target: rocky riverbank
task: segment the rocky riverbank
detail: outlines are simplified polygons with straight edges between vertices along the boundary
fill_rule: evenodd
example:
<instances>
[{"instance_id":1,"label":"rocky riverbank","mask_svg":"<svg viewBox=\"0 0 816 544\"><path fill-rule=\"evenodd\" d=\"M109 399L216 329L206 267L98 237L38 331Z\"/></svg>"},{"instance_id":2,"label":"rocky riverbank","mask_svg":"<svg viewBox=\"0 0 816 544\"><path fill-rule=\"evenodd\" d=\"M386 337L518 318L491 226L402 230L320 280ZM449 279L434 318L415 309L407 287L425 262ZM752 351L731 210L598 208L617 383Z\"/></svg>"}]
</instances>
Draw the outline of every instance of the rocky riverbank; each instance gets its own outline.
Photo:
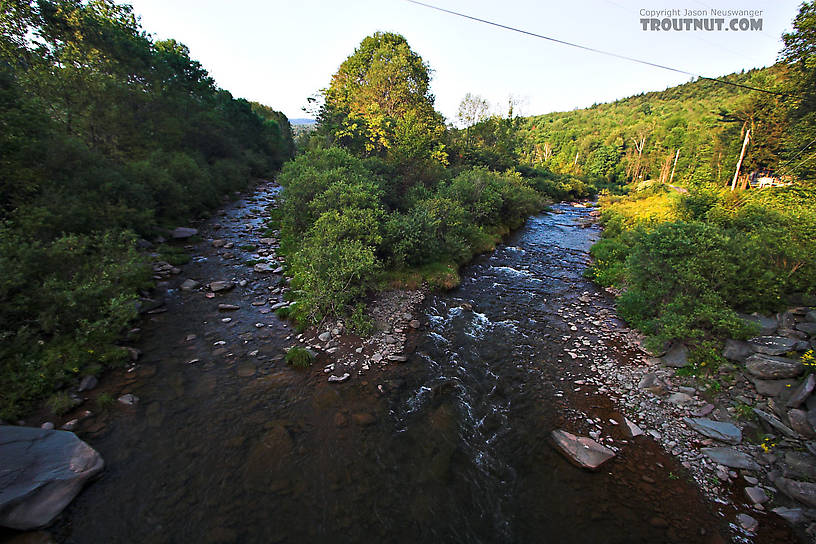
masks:
<instances>
[{"instance_id":1,"label":"rocky riverbank","mask_svg":"<svg viewBox=\"0 0 816 544\"><path fill-rule=\"evenodd\" d=\"M575 393L589 395L603 394L611 398L628 419L620 423L628 426L630 438L645 432L682 463L706 495L715 503L736 507L734 530L749 539L763 523L775 523L770 518L779 516L813 539L816 535L816 447L813 424L816 420L816 398L812 395L815 379L806 360L815 338L802 335L816 324L816 315L811 308L793 308L774 317L745 316L746 320L762 324L762 335L747 342L729 341L723 354L732 363L720 366L714 378L699 380L680 369L688 366L686 347L678 345L658 355L641 348L644 338L621 323L604 303L585 293L572 308L564 308L560 313L578 333L574 348L565 354L575 361L584 361L594 375L571 381ZM607 422L592 420L586 431L601 444L617 449L609 435ZM620 357L621 348L627 356Z\"/></svg>"}]
</instances>

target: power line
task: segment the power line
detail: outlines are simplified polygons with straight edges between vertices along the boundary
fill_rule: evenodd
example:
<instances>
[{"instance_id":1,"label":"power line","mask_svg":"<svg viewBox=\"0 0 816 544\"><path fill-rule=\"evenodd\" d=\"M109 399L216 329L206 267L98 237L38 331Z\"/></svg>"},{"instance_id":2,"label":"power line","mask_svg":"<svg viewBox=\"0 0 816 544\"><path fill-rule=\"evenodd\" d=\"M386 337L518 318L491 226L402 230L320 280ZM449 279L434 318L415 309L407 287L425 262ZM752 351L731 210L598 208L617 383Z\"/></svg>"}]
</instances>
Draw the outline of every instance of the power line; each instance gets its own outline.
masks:
<instances>
[{"instance_id":1,"label":"power line","mask_svg":"<svg viewBox=\"0 0 816 544\"><path fill-rule=\"evenodd\" d=\"M637 63L718 83L769 94L786 97L790 96L789 94L751 86L719 79L704 76L676 68L624 55L574 43L491 21L429 4L415 0L404 0L407 2L424 7L486 24L560 44L591 52Z\"/></svg>"}]
</instances>

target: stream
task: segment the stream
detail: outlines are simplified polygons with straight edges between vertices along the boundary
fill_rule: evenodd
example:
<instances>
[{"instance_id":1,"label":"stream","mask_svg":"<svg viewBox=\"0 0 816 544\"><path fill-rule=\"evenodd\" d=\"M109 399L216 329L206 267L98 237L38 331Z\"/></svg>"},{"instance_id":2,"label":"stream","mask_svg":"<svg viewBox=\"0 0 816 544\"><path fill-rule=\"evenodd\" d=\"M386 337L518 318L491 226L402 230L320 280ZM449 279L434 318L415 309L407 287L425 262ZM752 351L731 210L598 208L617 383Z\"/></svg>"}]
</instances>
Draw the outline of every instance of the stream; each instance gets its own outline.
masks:
<instances>
[{"instance_id":1,"label":"stream","mask_svg":"<svg viewBox=\"0 0 816 544\"><path fill-rule=\"evenodd\" d=\"M292 327L259 303L269 294L269 276L256 274L245 264L253 250L239 248L260 235L264 207L273 201L278 188L270 183L229 206L200 229L203 240L192 248L193 260L164 293L166 312L148 315L137 346L144 353L134 369L102 382L98 392L133 393L141 399L133 408L117 405L83 422L78 434L101 453L107 464L102 477L85 489L60 517L53 536L67 543L376 542L587 542L724 542L730 539L728 525L703 498L681 467L649 438L626 436L621 416L603 394L585 392L573 383L588 374L591 359L604 356L627 365L630 348L608 343L580 327L584 319L607 331L623 325L614 317L612 300L582 277L590 246L600 235L587 206L556 204L551 211L532 217L493 252L479 257L462 270L462 285L449 292L428 295L422 307L422 328L410 337L410 361L375 370L341 384L328 384L320 363L308 371L293 370L282 361L285 349L294 344ZM556 427L586 434L588 418L599 418L618 456L593 474L576 468L553 449L548 435ZM182 292L174 286L185 278L208 281L247 279L247 284L208 300L201 291ZM205 241L221 238L236 244L231 259ZM238 304L238 311L218 312L217 303Z\"/></svg>"}]
</instances>

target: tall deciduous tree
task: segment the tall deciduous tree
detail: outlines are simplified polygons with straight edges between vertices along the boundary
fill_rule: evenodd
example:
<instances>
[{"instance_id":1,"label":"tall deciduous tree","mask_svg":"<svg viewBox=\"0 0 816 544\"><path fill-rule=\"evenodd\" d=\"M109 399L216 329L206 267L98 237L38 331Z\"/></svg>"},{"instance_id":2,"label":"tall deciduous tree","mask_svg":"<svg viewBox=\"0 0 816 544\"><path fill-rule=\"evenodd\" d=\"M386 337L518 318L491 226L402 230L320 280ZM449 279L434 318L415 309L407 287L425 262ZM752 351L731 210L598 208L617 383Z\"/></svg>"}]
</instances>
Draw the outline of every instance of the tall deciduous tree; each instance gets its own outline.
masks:
<instances>
[{"instance_id":1,"label":"tall deciduous tree","mask_svg":"<svg viewBox=\"0 0 816 544\"><path fill-rule=\"evenodd\" d=\"M329 139L361 155L387 157L403 163L420 160L432 160L445 164L448 158L441 140L445 130L442 116L434 110L434 97L430 90L431 70L418 54L411 49L404 37L398 34L378 32L365 38L353 54L344 61L324 92L325 101L319 115L320 128Z\"/></svg>"},{"instance_id":2,"label":"tall deciduous tree","mask_svg":"<svg viewBox=\"0 0 816 544\"><path fill-rule=\"evenodd\" d=\"M812 0L802 4L799 12L793 23L794 31L782 35L785 46L781 53L781 59L791 67L791 81L793 89L796 93L796 102L791 111L791 125L787 141L791 158L799 154L793 165L796 174L805 179L816 179L816 143L812 143L816 133L816 3Z\"/></svg>"}]
</instances>

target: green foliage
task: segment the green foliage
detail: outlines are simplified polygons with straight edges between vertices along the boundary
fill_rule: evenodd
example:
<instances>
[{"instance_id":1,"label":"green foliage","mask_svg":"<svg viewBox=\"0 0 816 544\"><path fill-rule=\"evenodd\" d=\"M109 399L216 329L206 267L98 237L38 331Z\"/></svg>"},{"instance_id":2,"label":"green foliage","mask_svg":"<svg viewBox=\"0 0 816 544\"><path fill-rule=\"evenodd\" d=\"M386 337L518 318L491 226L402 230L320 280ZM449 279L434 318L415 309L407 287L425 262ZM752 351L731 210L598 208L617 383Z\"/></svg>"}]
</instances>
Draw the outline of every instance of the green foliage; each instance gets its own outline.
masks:
<instances>
[{"instance_id":1,"label":"green foliage","mask_svg":"<svg viewBox=\"0 0 816 544\"><path fill-rule=\"evenodd\" d=\"M786 298L793 293L813 293L816 287L816 217L812 213L814 192L801 187L788 187L738 193L700 189L684 196L676 193L638 194L603 199L604 238L591 249L594 261L587 274L600 284L626 288L619 300L619 308L623 317L661 342L689 338L703 353L699 363L716 364L718 356L707 340L728 336L739 337L750 333L735 312L773 312L784 306Z\"/></svg>"},{"instance_id":2,"label":"green foliage","mask_svg":"<svg viewBox=\"0 0 816 544\"><path fill-rule=\"evenodd\" d=\"M46 406L53 415L60 416L72 409L75 405L74 401L66 391L60 391L50 396L46 402Z\"/></svg>"},{"instance_id":3,"label":"green foliage","mask_svg":"<svg viewBox=\"0 0 816 544\"><path fill-rule=\"evenodd\" d=\"M115 401L114 397L110 393L104 392L97 396L95 400L95 404L98 410L102 411L106 411L110 409L114 405Z\"/></svg>"},{"instance_id":4,"label":"green foliage","mask_svg":"<svg viewBox=\"0 0 816 544\"><path fill-rule=\"evenodd\" d=\"M374 322L367 314L365 304L357 302L348 318L349 325L351 329L362 337L369 336L374 330Z\"/></svg>"},{"instance_id":5,"label":"green foliage","mask_svg":"<svg viewBox=\"0 0 816 544\"><path fill-rule=\"evenodd\" d=\"M434 98L430 91L430 69L420 56L411 49L403 36L392 33L377 32L363 40L353 54L343 62L324 94L325 102L318 116L319 130L331 144L339 144L361 155L388 156L395 164L408 165L430 161L446 164L447 156L441 138L445 130L442 117L433 108Z\"/></svg>"},{"instance_id":6,"label":"green foliage","mask_svg":"<svg viewBox=\"0 0 816 544\"><path fill-rule=\"evenodd\" d=\"M314 354L307 349L299 347L291 347L286 353L285 358L286 362L294 368L301 369L309 368L312 364L315 358Z\"/></svg>"},{"instance_id":7,"label":"green foliage","mask_svg":"<svg viewBox=\"0 0 816 544\"><path fill-rule=\"evenodd\" d=\"M653 179L669 180L677 150L679 154L672 183L686 185L713 183L724 186L733 175L746 127L752 130L752 144L743 164L743 171L774 169L780 162L780 143L784 133L785 101L773 96L747 92L736 87L699 80L662 91L646 93L584 109L529 117L519 123L517 153L522 163L538 167L545 167L556 173L585 176L614 190L629 182ZM722 78L730 82L783 91L786 84L786 70L780 64L773 67L728 75Z\"/></svg>"},{"instance_id":8,"label":"green foliage","mask_svg":"<svg viewBox=\"0 0 816 544\"><path fill-rule=\"evenodd\" d=\"M306 152L284 167L279 179L284 186L281 227L282 250L288 255L293 277L291 286L298 305L290 314L302 323L316 323L329 316L342 317L374 285L380 283L417 284L424 280L436 285L451 287L458 282L457 267L479 252L491 249L502 234L521 225L527 216L540 210L545 202L530 180L515 172L498 173L482 168L466 169L450 180L443 178L431 186L413 185L407 189L390 177L388 181L377 173L389 173L388 165L378 160L361 160L340 147Z\"/></svg>"},{"instance_id":9,"label":"green foliage","mask_svg":"<svg viewBox=\"0 0 816 544\"><path fill-rule=\"evenodd\" d=\"M149 269L134 249L134 232L144 237L156 236L158 227L176 227L218 205L222 194L245 188L252 177L271 175L292 153L291 134L285 116L259 105L253 106L218 88L185 46L173 40L155 41L140 26L130 7L107 0L24 0L3 3L0 13L0 265L0 391L0 418L16 417L27 405L91 368L121 363L124 353L112 344L136 313L135 294L150 278ZM158 248L162 258L175 265L186 263L190 256L170 245Z\"/></svg>"}]
</instances>

